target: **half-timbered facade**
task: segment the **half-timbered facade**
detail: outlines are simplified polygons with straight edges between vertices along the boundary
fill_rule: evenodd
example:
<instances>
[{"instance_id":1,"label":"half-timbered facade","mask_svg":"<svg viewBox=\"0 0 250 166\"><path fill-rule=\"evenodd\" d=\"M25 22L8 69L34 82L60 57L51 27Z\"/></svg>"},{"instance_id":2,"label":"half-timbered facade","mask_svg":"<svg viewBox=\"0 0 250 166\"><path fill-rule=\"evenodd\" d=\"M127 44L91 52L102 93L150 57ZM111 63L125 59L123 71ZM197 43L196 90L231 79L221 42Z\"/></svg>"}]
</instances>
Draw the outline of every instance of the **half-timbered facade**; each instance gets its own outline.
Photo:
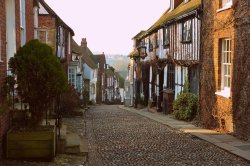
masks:
<instances>
[{"instance_id":1,"label":"half-timbered facade","mask_svg":"<svg viewBox=\"0 0 250 166\"><path fill-rule=\"evenodd\" d=\"M145 74L148 73L149 91L149 103L153 106L157 107L158 112L162 110L162 108L167 109L163 102L164 92L167 90L172 99L168 99L173 101L183 89L185 81L189 81L190 87L190 91L194 94L198 94L199 88L199 66L198 68L200 53L200 24L201 26L200 17L200 10L201 0L192 0L186 1L172 0L171 2L170 9L167 9L155 24L151 27L138 39L140 44L139 46L146 46L147 57L143 60L141 60L143 66L148 66L149 71L143 70ZM143 87L147 87L145 84Z\"/></svg>"}]
</instances>

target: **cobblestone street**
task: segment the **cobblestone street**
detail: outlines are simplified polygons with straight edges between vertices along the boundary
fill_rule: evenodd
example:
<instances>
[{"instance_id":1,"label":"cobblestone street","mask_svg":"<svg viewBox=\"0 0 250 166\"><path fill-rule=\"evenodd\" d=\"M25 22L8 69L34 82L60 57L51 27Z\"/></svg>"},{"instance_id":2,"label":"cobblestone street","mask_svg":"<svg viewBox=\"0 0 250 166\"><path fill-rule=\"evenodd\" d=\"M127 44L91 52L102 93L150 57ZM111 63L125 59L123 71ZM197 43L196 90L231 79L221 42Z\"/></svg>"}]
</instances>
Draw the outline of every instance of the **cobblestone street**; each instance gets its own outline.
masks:
<instances>
[{"instance_id":1,"label":"cobblestone street","mask_svg":"<svg viewBox=\"0 0 250 166\"><path fill-rule=\"evenodd\" d=\"M87 122L89 145L89 160L88 165L92 166L105 165L109 166L114 165L120 166L125 165L134 165L136 166L141 165L145 166L150 165L154 166L167 165L213 165L211 166L220 165L226 165L224 166L233 165L250 165L250 164L239 158L209 143L191 136L191 135L178 132L166 126L138 115L120 109L116 106L99 106L92 109L87 116Z\"/></svg>"},{"instance_id":2,"label":"cobblestone street","mask_svg":"<svg viewBox=\"0 0 250 166\"><path fill-rule=\"evenodd\" d=\"M71 155L58 155L53 162L34 162L6 161L0 165L13 166L79 166L83 165L94 166L124 166L128 165L143 166L178 165L210 165L212 166L223 165L227 166L232 165L238 166L242 165L246 166L250 164L244 160L229 153L205 141L199 139L189 134L182 133L171 128L142 116L120 109L116 106L110 106L102 105L100 106L92 107L86 114L88 143L89 149L89 158L87 163L85 165L82 157ZM69 130L77 132L81 135L85 133L84 126L84 118L72 118L70 119L64 119L64 123L68 126Z\"/></svg>"}]
</instances>

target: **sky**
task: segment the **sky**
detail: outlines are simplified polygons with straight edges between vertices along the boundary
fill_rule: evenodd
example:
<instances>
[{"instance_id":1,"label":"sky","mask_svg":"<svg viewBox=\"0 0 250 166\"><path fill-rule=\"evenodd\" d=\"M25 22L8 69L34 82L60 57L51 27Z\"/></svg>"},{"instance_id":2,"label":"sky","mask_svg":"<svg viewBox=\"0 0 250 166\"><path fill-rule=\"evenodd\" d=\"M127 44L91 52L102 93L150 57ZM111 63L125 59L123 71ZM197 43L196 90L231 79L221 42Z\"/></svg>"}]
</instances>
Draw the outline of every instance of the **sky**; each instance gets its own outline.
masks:
<instances>
[{"instance_id":1,"label":"sky","mask_svg":"<svg viewBox=\"0 0 250 166\"><path fill-rule=\"evenodd\" d=\"M111 54L128 55L132 51L133 47L132 37L134 36L142 30L146 30L155 23L160 16L166 11L169 5L169 0L45 0L48 5L56 12L63 21L73 29L75 33L74 39L79 45L82 38L87 38L88 46L93 53L101 53L103 52L107 55Z\"/></svg>"}]
</instances>

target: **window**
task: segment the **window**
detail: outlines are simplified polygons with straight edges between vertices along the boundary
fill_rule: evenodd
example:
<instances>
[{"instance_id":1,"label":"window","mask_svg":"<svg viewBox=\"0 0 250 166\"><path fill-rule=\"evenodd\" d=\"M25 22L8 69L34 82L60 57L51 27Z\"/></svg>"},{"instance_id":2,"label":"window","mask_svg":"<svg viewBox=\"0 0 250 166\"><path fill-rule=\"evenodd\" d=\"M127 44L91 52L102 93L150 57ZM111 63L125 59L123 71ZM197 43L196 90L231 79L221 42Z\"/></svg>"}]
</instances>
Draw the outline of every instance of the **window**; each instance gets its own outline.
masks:
<instances>
[{"instance_id":1,"label":"window","mask_svg":"<svg viewBox=\"0 0 250 166\"><path fill-rule=\"evenodd\" d=\"M156 33L154 37L154 47L157 48L159 47L158 34Z\"/></svg>"},{"instance_id":2,"label":"window","mask_svg":"<svg viewBox=\"0 0 250 166\"><path fill-rule=\"evenodd\" d=\"M186 3L190 0L184 0L184 3Z\"/></svg>"},{"instance_id":3,"label":"window","mask_svg":"<svg viewBox=\"0 0 250 166\"><path fill-rule=\"evenodd\" d=\"M182 42L191 42L192 26L191 25L192 21L190 20L185 21L182 25Z\"/></svg>"},{"instance_id":4,"label":"window","mask_svg":"<svg viewBox=\"0 0 250 166\"><path fill-rule=\"evenodd\" d=\"M69 84L75 87L76 87L76 72L75 68L69 68L68 70L68 74Z\"/></svg>"},{"instance_id":5,"label":"window","mask_svg":"<svg viewBox=\"0 0 250 166\"><path fill-rule=\"evenodd\" d=\"M153 50L153 45L151 39L149 37L149 52L152 52Z\"/></svg>"},{"instance_id":6,"label":"window","mask_svg":"<svg viewBox=\"0 0 250 166\"><path fill-rule=\"evenodd\" d=\"M33 11L34 13L34 39L37 39L38 37L38 7L34 7Z\"/></svg>"},{"instance_id":7,"label":"window","mask_svg":"<svg viewBox=\"0 0 250 166\"><path fill-rule=\"evenodd\" d=\"M221 6L220 4L221 8L228 8L232 6L232 0L220 0Z\"/></svg>"},{"instance_id":8,"label":"window","mask_svg":"<svg viewBox=\"0 0 250 166\"><path fill-rule=\"evenodd\" d=\"M175 90L175 68L174 64L170 64L172 63L168 64L167 69L167 89Z\"/></svg>"},{"instance_id":9,"label":"window","mask_svg":"<svg viewBox=\"0 0 250 166\"><path fill-rule=\"evenodd\" d=\"M63 28L64 27L59 26L58 31L58 58L59 56L62 60L65 56L65 42L64 44L65 40L65 32Z\"/></svg>"},{"instance_id":10,"label":"window","mask_svg":"<svg viewBox=\"0 0 250 166\"><path fill-rule=\"evenodd\" d=\"M221 63L222 75L222 79L221 77L222 82L221 87L222 85L222 90L224 90L228 88L230 88L231 74L231 39L227 38L228 39L222 39L221 44L221 51L222 49L221 55L222 59Z\"/></svg>"},{"instance_id":11,"label":"window","mask_svg":"<svg viewBox=\"0 0 250 166\"><path fill-rule=\"evenodd\" d=\"M164 35L163 36L163 44L164 48L165 48L170 45L170 28L169 27L165 27L163 30Z\"/></svg>"},{"instance_id":12,"label":"window","mask_svg":"<svg viewBox=\"0 0 250 166\"><path fill-rule=\"evenodd\" d=\"M38 35L39 40L43 43L46 43L47 45L48 41L48 34L47 30L39 30Z\"/></svg>"},{"instance_id":13,"label":"window","mask_svg":"<svg viewBox=\"0 0 250 166\"><path fill-rule=\"evenodd\" d=\"M20 0L20 32L21 42L21 46L23 46L26 42L26 27L25 12L25 0Z\"/></svg>"}]
</instances>

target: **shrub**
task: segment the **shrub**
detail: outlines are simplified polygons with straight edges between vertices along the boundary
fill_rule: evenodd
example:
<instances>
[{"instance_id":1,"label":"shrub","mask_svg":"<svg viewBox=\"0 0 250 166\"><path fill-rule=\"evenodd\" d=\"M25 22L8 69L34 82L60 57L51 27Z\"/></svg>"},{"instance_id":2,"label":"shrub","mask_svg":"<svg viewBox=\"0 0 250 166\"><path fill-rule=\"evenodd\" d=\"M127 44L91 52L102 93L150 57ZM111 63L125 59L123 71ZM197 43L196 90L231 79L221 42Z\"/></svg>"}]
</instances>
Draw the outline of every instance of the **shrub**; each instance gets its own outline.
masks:
<instances>
[{"instance_id":1,"label":"shrub","mask_svg":"<svg viewBox=\"0 0 250 166\"><path fill-rule=\"evenodd\" d=\"M35 126L39 125L42 119L44 114L48 109L49 105L53 100L55 98L67 90L67 78L65 73L59 60L53 53L52 48L45 44L41 43L37 40L31 40L18 50L14 57L10 59L9 65L12 70L12 73L16 76L17 80L18 89L18 93L29 105L31 116L31 125Z\"/></svg>"},{"instance_id":2,"label":"shrub","mask_svg":"<svg viewBox=\"0 0 250 166\"><path fill-rule=\"evenodd\" d=\"M188 92L184 92L186 93L181 93L174 102L173 104L173 108L174 112L173 113L176 119L185 120L189 121L193 119L196 115L197 109L197 104L198 100L196 96Z\"/></svg>"},{"instance_id":3,"label":"shrub","mask_svg":"<svg viewBox=\"0 0 250 166\"><path fill-rule=\"evenodd\" d=\"M80 106L81 103L78 92L73 88L75 87L70 86L67 92L63 93L61 97L61 110L63 114L70 114L80 108L81 104Z\"/></svg>"}]
</instances>

